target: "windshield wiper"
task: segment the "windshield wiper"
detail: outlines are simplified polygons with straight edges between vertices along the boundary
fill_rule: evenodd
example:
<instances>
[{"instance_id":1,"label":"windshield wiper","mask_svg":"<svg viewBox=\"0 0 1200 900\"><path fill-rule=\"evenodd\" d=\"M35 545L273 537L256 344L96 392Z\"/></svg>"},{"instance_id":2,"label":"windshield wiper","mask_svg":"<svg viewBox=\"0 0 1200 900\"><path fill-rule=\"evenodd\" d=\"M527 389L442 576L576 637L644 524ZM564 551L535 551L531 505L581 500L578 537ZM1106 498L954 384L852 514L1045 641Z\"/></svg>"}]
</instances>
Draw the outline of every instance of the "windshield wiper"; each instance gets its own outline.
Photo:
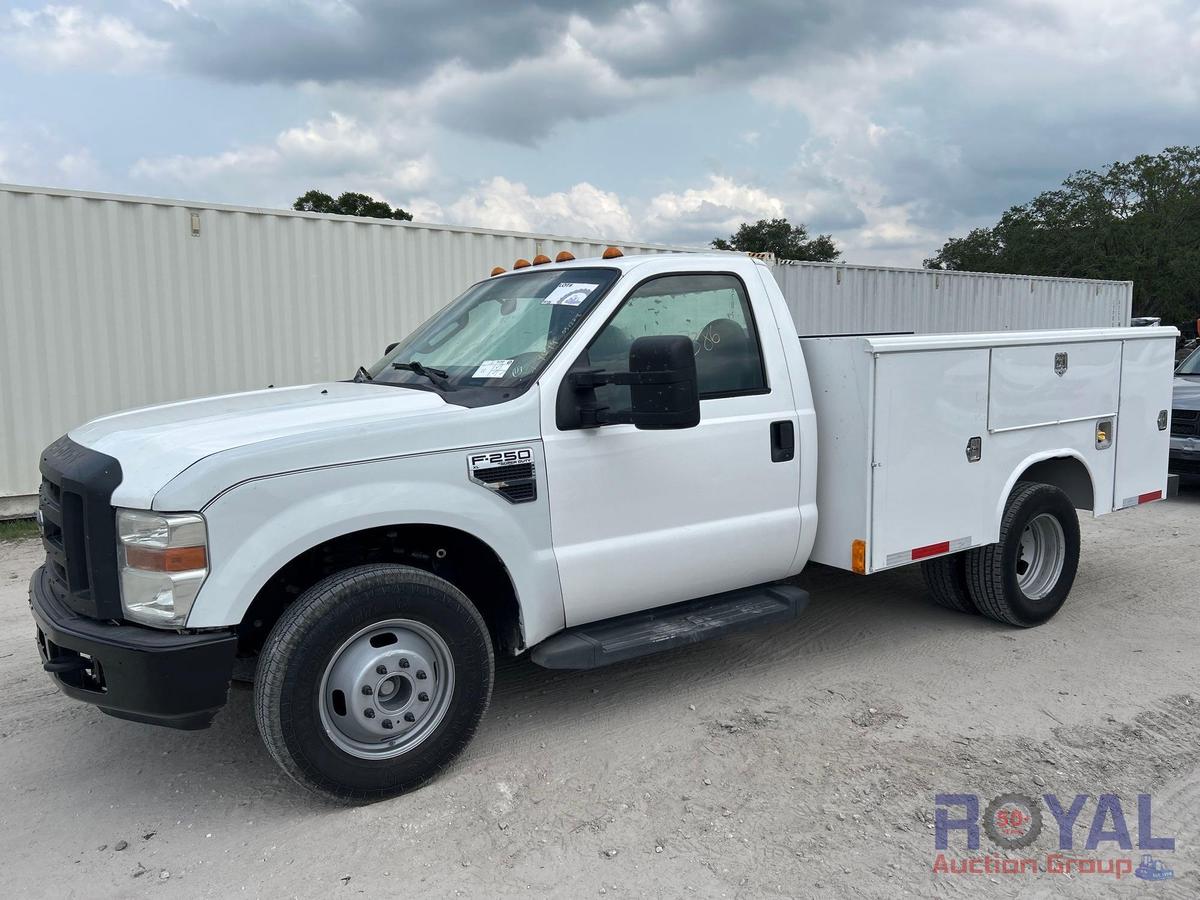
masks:
<instances>
[{"instance_id":1,"label":"windshield wiper","mask_svg":"<svg viewBox=\"0 0 1200 900\"><path fill-rule=\"evenodd\" d=\"M357 383L373 381L373 378L365 367L360 365L352 381L353 383Z\"/></svg>"},{"instance_id":2,"label":"windshield wiper","mask_svg":"<svg viewBox=\"0 0 1200 900\"><path fill-rule=\"evenodd\" d=\"M440 369L425 366L416 360L408 362L395 362L391 364L394 369L411 371L416 375L427 378L442 390L454 390L453 386L447 381L448 373Z\"/></svg>"}]
</instances>

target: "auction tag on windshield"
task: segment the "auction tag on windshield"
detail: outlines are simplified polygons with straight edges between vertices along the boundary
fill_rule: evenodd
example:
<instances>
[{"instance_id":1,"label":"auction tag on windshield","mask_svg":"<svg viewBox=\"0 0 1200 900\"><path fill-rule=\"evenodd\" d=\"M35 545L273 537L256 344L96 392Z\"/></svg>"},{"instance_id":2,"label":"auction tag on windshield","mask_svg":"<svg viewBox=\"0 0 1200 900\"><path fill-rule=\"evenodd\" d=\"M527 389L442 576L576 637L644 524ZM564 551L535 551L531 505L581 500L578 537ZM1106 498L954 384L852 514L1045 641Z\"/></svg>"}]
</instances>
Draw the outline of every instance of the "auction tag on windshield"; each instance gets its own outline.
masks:
<instances>
[{"instance_id":1,"label":"auction tag on windshield","mask_svg":"<svg viewBox=\"0 0 1200 900\"><path fill-rule=\"evenodd\" d=\"M501 378L506 375L514 360L512 359L503 359L501 360L485 360L475 371L471 377L476 378Z\"/></svg>"},{"instance_id":2,"label":"auction tag on windshield","mask_svg":"<svg viewBox=\"0 0 1200 900\"><path fill-rule=\"evenodd\" d=\"M600 285L591 283L560 283L543 299L542 304L573 306L578 306Z\"/></svg>"}]
</instances>

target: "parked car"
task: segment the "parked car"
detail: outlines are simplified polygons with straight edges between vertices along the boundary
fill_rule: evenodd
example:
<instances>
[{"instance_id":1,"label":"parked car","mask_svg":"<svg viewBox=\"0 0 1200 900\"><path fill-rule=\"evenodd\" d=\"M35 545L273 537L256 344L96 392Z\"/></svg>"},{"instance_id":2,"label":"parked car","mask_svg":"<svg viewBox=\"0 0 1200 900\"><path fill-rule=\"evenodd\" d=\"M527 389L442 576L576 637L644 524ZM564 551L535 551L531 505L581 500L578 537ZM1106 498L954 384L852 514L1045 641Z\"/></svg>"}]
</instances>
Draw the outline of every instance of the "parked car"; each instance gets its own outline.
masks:
<instances>
[{"instance_id":1,"label":"parked car","mask_svg":"<svg viewBox=\"0 0 1200 900\"><path fill-rule=\"evenodd\" d=\"M1200 347L1198 347L1176 368L1173 389L1169 471L1188 479L1200 477Z\"/></svg>"}]
</instances>

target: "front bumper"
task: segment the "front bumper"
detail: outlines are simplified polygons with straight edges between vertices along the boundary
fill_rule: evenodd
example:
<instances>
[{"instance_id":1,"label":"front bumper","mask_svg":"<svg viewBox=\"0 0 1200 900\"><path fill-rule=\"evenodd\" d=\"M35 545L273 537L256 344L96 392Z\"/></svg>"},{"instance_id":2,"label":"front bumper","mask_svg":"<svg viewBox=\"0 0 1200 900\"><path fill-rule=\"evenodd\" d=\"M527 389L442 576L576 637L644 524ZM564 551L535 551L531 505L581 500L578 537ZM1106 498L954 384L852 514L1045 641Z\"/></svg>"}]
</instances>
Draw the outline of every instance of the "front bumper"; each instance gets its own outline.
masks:
<instances>
[{"instance_id":1,"label":"front bumper","mask_svg":"<svg viewBox=\"0 0 1200 900\"><path fill-rule=\"evenodd\" d=\"M228 631L188 635L96 620L78 615L66 607L55 594L44 567L38 567L30 582L30 605L37 627L37 642L43 665L62 691L70 697L99 706L102 711L119 718L188 730L206 728L226 701L237 644L236 635Z\"/></svg>"},{"instance_id":2,"label":"front bumper","mask_svg":"<svg viewBox=\"0 0 1200 900\"><path fill-rule=\"evenodd\" d=\"M1200 439L1190 438L1172 438L1170 447L1168 469L1170 473L1188 476L1200 476Z\"/></svg>"}]
</instances>

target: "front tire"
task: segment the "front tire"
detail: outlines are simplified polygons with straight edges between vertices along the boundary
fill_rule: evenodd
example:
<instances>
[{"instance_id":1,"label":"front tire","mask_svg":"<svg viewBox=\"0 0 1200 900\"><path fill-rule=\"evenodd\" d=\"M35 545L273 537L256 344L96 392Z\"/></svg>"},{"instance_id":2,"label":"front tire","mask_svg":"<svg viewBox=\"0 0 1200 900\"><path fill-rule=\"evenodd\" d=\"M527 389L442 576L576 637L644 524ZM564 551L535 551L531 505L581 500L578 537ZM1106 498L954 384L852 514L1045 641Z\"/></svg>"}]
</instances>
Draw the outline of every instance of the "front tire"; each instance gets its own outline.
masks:
<instances>
[{"instance_id":1,"label":"front tire","mask_svg":"<svg viewBox=\"0 0 1200 900\"><path fill-rule=\"evenodd\" d=\"M352 568L330 576L304 592L275 625L262 650L255 685L256 719L268 752L290 777L313 792L340 802L369 802L404 793L426 783L454 760L469 743L490 700L495 662L486 624L468 598L449 582L422 570L400 565L370 565Z\"/></svg>"},{"instance_id":2,"label":"front tire","mask_svg":"<svg viewBox=\"0 0 1200 900\"><path fill-rule=\"evenodd\" d=\"M1080 535L1077 514L1069 498L1058 488L1041 483L1018 482L1008 500L1002 519L998 543L968 551L966 573L971 596L980 612L998 621L1021 627L1031 627L1044 623L1056 614L1067 598L1076 574L1080 552Z\"/></svg>"}]
</instances>

